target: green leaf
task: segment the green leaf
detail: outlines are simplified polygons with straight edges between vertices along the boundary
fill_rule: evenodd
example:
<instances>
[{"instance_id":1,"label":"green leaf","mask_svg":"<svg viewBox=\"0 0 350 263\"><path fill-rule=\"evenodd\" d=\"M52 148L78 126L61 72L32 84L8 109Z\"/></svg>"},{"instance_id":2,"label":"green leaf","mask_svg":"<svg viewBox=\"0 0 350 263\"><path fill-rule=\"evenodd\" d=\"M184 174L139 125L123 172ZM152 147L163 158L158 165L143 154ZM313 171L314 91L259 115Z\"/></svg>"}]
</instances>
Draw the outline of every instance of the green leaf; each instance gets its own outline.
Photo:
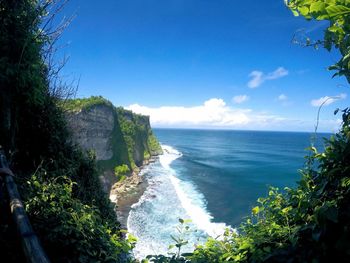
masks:
<instances>
[{"instance_id":1,"label":"green leaf","mask_svg":"<svg viewBox=\"0 0 350 263\"><path fill-rule=\"evenodd\" d=\"M342 179L341 182L341 186L344 187L349 187L350 185L350 178L348 177L346 177Z\"/></svg>"},{"instance_id":2,"label":"green leaf","mask_svg":"<svg viewBox=\"0 0 350 263\"><path fill-rule=\"evenodd\" d=\"M299 13L295 10L291 10L294 16L298 17L299 15Z\"/></svg>"},{"instance_id":3,"label":"green leaf","mask_svg":"<svg viewBox=\"0 0 350 263\"><path fill-rule=\"evenodd\" d=\"M306 16L310 15L309 14L309 8L305 6L303 6L298 9L301 15Z\"/></svg>"},{"instance_id":4,"label":"green leaf","mask_svg":"<svg viewBox=\"0 0 350 263\"><path fill-rule=\"evenodd\" d=\"M310 12L321 12L325 10L325 5L326 7L325 3L321 2L314 2L316 3L311 3L310 8Z\"/></svg>"},{"instance_id":5,"label":"green leaf","mask_svg":"<svg viewBox=\"0 0 350 263\"><path fill-rule=\"evenodd\" d=\"M260 210L259 206L257 206L253 208L252 211L253 214L256 215L258 214Z\"/></svg>"},{"instance_id":6,"label":"green leaf","mask_svg":"<svg viewBox=\"0 0 350 263\"><path fill-rule=\"evenodd\" d=\"M286 214L293 209L291 208L293 207L289 206L287 207L283 209L282 208L282 213L285 214Z\"/></svg>"},{"instance_id":7,"label":"green leaf","mask_svg":"<svg viewBox=\"0 0 350 263\"><path fill-rule=\"evenodd\" d=\"M168 248L169 250L174 248L176 246L172 244L168 246Z\"/></svg>"},{"instance_id":8,"label":"green leaf","mask_svg":"<svg viewBox=\"0 0 350 263\"><path fill-rule=\"evenodd\" d=\"M336 25L333 25L329 27L328 28L327 30L333 33L335 33L339 31L340 30L342 29L340 27Z\"/></svg>"},{"instance_id":9,"label":"green leaf","mask_svg":"<svg viewBox=\"0 0 350 263\"><path fill-rule=\"evenodd\" d=\"M330 17L333 17L346 14L346 13L350 13L350 8L346 7L347 6L337 5L329 5L326 9L327 12Z\"/></svg>"}]
</instances>

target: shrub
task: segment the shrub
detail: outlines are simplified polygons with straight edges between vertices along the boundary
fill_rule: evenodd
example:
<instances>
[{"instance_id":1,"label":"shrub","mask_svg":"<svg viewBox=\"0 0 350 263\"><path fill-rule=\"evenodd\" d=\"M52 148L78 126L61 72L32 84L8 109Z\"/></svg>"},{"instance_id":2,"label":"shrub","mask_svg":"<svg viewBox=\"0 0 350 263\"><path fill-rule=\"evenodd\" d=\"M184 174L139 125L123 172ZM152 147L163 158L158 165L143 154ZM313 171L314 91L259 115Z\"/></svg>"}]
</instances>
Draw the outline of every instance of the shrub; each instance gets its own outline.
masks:
<instances>
[{"instance_id":1,"label":"shrub","mask_svg":"<svg viewBox=\"0 0 350 263\"><path fill-rule=\"evenodd\" d=\"M125 254L132 249L134 239L124 240L117 227L113 227L106 222L97 207L84 204L78 199L73 197L73 187L75 183L65 176L58 177L54 179L48 179L44 171L40 171L37 175L33 175L28 182L28 193L26 207L27 212L34 227L40 236L44 248L48 253L52 262L121 262L121 254Z\"/></svg>"},{"instance_id":2,"label":"shrub","mask_svg":"<svg viewBox=\"0 0 350 263\"><path fill-rule=\"evenodd\" d=\"M121 164L123 165L116 166L114 169L115 176L118 178L120 178L124 176L125 177L130 171L129 167L125 164Z\"/></svg>"}]
</instances>

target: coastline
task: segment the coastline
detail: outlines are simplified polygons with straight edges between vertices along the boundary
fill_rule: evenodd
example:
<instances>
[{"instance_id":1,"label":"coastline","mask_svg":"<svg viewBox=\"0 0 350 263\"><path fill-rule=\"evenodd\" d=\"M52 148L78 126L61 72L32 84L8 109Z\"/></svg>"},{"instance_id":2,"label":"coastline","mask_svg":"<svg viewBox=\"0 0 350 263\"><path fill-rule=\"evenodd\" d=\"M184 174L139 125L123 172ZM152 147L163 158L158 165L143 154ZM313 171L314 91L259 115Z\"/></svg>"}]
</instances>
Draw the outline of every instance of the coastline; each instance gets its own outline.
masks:
<instances>
[{"instance_id":1,"label":"coastline","mask_svg":"<svg viewBox=\"0 0 350 263\"><path fill-rule=\"evenodd\" d=\"M113 185L109 196L111 201L116 204L116 211L118 219L121 225L121 228L127 230L127 222L130 211L133 204L137 203L147 188L148 184L147 180L143 176L142 172L145 167L154 162L160 157L157 156L152 156L150 159L144 160L142 166L135 169L130 176L126 177L122 182L118 182Z\"/></svg>"}]
</instances>

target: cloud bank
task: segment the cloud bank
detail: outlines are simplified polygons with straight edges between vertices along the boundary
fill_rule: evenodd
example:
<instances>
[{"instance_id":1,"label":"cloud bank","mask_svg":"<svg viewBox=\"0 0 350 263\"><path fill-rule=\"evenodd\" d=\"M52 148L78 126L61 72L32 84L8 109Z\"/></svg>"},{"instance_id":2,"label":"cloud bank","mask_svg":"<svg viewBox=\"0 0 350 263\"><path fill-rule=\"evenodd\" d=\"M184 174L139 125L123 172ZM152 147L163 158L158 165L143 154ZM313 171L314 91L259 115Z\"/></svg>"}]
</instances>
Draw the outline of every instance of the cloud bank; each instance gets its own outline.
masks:
<instances>
[{"instance_id":1,"label":"cloud bank","mask_svg":"<svg viewBox=\"0 0 350 263\"><path fill-rule=\"evenodd\" d=\"M258 87L265 82L265 81L278 79L288 75L290 73L283 67L279 67L274 71L267 74L266 74L261 71L256 71L258 70L253 71L249 74L250 80L247 84L248 87L251 88L256 88Z\"/></svg>"},{"instance_id":2,"label":"cloud bank","mask_svg":"<svg viewBox=\"0 0 350 263\"><path fill-rule=\"evenodd\" d=\"M188 107L180 106L173 106L149 107L136 104L132 104L126 108L136 113L150 116L152 126L157 127L179 127L186 128L186 127L197 128L256 128L265 127L284 120L281 117L259 112L255 112L250 109L244 109L227 106L224 100L219 98L211 98L203 103L202 105Z\"/></svg>"},{"instance_id":3,"label":"cloud bank","mask_svg":"<svg viewBox=\"0 0 350 263\"><path fill-rule=\"evenodd\" d=\"M200 105L187 107L183 106L171 106L149 107L137 104L133 104L125 108L137 113L150 116L151 125L156 128L193 128L216 129L231 129L254 130L295 131L306 131L310 132L314 130L315 124L315 119L295 119L285 118L280 116L252 110L248 109L239 108L227 105L223 99L219 98L211 98ZM341 120L324 119L319 121L319 131L336 132L339 128L339 124Z\"/></svg>"},{"instance_id":4,"label":"cloud bank","mask_svg":"<svg viewBox=\"0 0 350 263\"><path fill-rule=\"evenodd\" d=\"M311 100L311 105L315 107L318 107L322 105L326 106L331 104L337 101L338 100L342 100L346 98L347 96L347 94L343 93L340 94L335 96L325 96L318 99Z\"/></svg>"}]
</instances>

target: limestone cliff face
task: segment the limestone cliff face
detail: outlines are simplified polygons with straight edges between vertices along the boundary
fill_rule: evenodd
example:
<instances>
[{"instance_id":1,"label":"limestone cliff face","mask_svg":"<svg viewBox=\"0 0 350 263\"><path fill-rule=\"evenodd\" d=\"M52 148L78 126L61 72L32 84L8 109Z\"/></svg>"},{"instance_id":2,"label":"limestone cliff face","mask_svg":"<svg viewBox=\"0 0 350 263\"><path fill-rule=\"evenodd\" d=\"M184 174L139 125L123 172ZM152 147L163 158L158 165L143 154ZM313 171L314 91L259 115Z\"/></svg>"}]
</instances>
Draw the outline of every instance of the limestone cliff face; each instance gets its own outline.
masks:
<instances>
[{"instance_id":1,"label":"limestone cliff face","mask_svg":"<svg viewBox=\"0 0 350 263\"><path fill-rule=\"evenodd\" d=\"M100 97L94 97L87 99L70 100L67 109L67 121L73 135L73 140L85 150L91 150L95 151L97 161L101 171L101 180L107 193L116 181L114 174L114 167L124 164L128 165L131 171L140 167L152 157L162 153L161 148L151 128L148 116L138 115L122 108L116 108L108 101Z\"/></svg>"},{"instance_id":2,"label":"limestone cliff face","mask_svg":"<svg viewBox=\"0 0 350 263\"><path fill-rule=\"evenodd\" d=\"M114 112L112 108L108 106L104 105L97 105L88 109L84 109L80 111L67 114L67 120L70 127L73 132L73 140L81 146L85 150L94 150L96 155L96 160L107 160L113 157L113 152L111 142L115 119Z\"/></svg>"}]
</instances>

